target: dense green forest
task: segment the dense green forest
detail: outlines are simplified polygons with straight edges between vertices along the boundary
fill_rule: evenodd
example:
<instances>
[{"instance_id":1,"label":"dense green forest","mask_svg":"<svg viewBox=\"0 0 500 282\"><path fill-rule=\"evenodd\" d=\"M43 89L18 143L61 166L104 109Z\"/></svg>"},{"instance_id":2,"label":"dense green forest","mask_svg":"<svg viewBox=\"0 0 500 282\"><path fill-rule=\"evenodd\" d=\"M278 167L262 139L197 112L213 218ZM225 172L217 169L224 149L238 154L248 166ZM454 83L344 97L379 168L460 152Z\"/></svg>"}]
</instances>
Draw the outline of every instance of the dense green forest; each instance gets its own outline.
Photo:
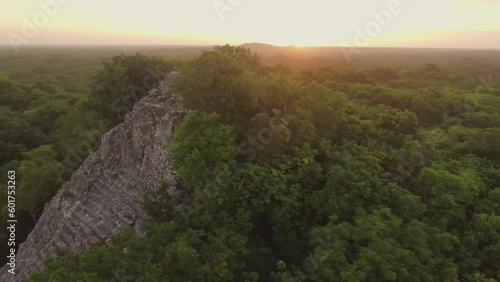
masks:
<instances>
[{"instance_id":1,"label":"dense green forest","mask_svg":"<svg viewBox=\"0 0 500 282\"><path fill-rule=\"evenodd\" d=\"M24 240L42 212L44 206L91 151L99 145L100 136L122 120L125 114L144 93L136 95L130 90L143 85L144 76L158 77L174 69L181 71L171 90L179 94L189 113L170 141L174 166L181 176L180 199L171 199L165 184L153 195L145 195L143 207L152 218L140 235L126 229L107 244L94 246L84 253L69 253L62 250L57 258L45 260L45 270L32 273L30 281L500 281L500 96L500 64L482 53L476 57L407 56L403 60L366 54L366 63L356 59L351 65L313 58L293 57L297 50L274 57L258 56L241 47L220 46L206 51L187 62L171 59L191 53L182 50L162 58L131 53L114 57L115 49L96 55L91 52L27 52L26 57L1 56L0 95L0 173L15 169L18 175L18 242ZM0 227L4 229L7 215L6 198L0 199ZM115 101L120 101L121 111L109 109ZM159 54L154 49L142 53L149 55ZM2 239L1 254L7 248Z\"/></svg>"},{"instance_id":2,"label":"dense green forest","mask_svg":"<svg viewBox=\"0 0 500 282\"><path fill-rule=\"evenodd\" d=\"M124 115L109 115L105 107L111 98L130 89L148 66L180 70L170 92L179 94L189 113L170 140L173 165L182 178L177 187L160 186L154 195L145 195L143 206L151 219L140 235L128 229L114 237L111 243L94 246L84 253L71 253L61 250L57 257L45 260L45 269L30 274L30 281L473 281L500 281L500 83L495 80L500 67L454 69L423 61L419 66L389 66L374 68L319 67L298 71L287 66L265 64L247 49L225 45L209 50L184 63L139 55L119 56L105 64L91 82L88 95L40 88L13 81L4 75L1 80L2 132L14 134L3 141L2 169L16 167L22 176L18 193L25 191L26 217L33 216L55 192L71 171L67 169L61 179L44 175L67 165L65 145L79 144L77 140L102 133L96 121L107 119L110 126L119 122ZM179 198L172 198L168 192L171 187L181 192Z\"/></svg>"}]
</instances>

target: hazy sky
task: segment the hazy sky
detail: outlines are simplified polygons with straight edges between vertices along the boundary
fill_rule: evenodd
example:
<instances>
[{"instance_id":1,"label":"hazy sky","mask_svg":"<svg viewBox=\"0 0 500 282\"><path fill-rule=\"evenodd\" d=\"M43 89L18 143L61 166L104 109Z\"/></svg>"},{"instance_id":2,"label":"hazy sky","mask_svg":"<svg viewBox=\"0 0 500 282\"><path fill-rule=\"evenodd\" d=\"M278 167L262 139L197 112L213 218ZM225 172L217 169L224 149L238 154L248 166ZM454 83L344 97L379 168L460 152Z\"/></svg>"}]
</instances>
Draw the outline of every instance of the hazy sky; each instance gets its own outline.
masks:
<instances>
[{"instance_id":1,"label":"hazy sky","mask_svg":"<svg viewBox=\"0 0 500 282\"><path fill-rule=\"evenodd\" d=\"M500 48L500 0L307 0L124 0L42 0L34 1L12 0L0 0L0 44L106 44L165 44L174 45L197 44L238 44L248 42L264 42L277 45L327 45L382 46L448 47L473 48Z\"/></svg>"}]
</instances>

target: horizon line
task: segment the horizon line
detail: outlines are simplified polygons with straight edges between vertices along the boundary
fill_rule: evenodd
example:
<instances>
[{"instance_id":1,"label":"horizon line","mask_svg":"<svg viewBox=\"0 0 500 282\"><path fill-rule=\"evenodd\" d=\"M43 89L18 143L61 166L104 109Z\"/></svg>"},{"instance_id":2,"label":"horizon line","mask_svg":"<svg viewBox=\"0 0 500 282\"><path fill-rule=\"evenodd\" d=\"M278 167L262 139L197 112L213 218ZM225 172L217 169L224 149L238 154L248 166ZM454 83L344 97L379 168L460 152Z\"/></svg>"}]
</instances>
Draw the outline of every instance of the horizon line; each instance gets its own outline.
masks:
<instances>
[{"instance_id":1,"label":"horizon line","mask_svg":"<svg viewBox=\"0 0 500 282\"><path fill-rule=\"evenodd\" d=\"M224 43L216 44L158 44L154 43L150 44L137 44L121 43L117 44L99 43L55 43L33 44L25 44L19 48L42 47L207 47L222 46L227 44L233 46L238 46L254 44L257 45L264 45L268 47L304 49L307 48L344 48L349 49L353 48L360 49L379 49L383 48L398 49L423 49L452 50L477 50L500 51L500 48L479 47L453 47L409 46L353 46L323 45L296 45L292 44L288 45L275 45L267 43L257 42L245 42L247 43L235 44ZM13 46L10 44L0 44L0 48L11 47Z\"/></svg>"}]
</instances>

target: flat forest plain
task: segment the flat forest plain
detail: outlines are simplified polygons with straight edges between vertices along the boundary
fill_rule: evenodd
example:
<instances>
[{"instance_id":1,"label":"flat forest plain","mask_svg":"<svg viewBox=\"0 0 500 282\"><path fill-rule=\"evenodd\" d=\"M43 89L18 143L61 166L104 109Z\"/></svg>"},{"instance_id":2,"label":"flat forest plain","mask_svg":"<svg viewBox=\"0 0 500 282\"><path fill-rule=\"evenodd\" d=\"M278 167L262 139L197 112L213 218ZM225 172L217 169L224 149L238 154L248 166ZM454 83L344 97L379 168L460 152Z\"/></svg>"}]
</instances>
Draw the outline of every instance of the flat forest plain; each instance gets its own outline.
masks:
<instances>
[{"instance_id":1,"label":"flat forest plain","mask_svg":"<svg viewBox=\"0 0 500 282\"><path fill-rule=\"evenodd\" d=\"M373 132L365 134L361 131L354 133L351 141L379 137L393 148L383 152L388 154L411 151L410 140L419 140L437 128L446 131L451 142L444 144L442 160L459 160L464 156L475 155L461 164L466 172L472 166L484 181L485 195L499 196L500 168L499 136L500 122L500 50L474 49L374 48L343 49L338 47L313 47L275 46L259 43L249 43L241 45L257 53L262 63L280 75L284 73L306 84L317 81L331 90L345 93L350 105L345 111L358 113L361 126L373 117ZM99 113L87 109L92 86L103 69L103 62L109 62L118 55L133 56L139 54L154 57L184 65L204 51L212 51L212 46L43 46L22 47L17 54L8 46L0 46L0 173L7 176L7 171L14 169L21 174L18 190L18 217L17 244L23 242L41 214L45 203L56 193L62 182L69 179L72 171L66 171L61 180L53 176L53 171L66 162L65 158L74 146L87 136L103 134L95 128ZM4 231L7 214L6 196L0 198L0 227ZM500 274L492 272L496 265L482 257L485 276L499 278ZM498 218L498 209L488 202L482 211ZM7 243L1 237L0 264L5 262ZM499 246L498 228L488 244ZM316 127L325 126L324 132L334 130L319 121L311 121ZM478 102L472 97L479 92L484 93L484 99ZM0 195L7 195L5 182L0 184ZM371 142L358 141L365 146L373 146ZM411 97L412 93L421 93L423 97ZM481 165L488 163L488 168L481 172ZM486 194L492 186L498 192ZM487 256L489 252L485 251L480 255ZM78 168L73 164L71 170Z\"/></svg>"}]
</instances>

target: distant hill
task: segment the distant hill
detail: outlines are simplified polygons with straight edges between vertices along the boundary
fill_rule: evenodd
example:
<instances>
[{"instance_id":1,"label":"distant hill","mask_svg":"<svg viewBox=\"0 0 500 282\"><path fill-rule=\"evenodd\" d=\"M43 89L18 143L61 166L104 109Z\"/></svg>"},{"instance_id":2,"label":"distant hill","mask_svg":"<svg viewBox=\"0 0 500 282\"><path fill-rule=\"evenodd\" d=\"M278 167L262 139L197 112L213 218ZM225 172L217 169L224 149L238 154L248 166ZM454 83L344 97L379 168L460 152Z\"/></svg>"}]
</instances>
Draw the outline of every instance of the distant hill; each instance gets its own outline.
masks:
<instances>
[{"instance_id":1,"label":"distant hill","mask_svg":"<svg viewBox=\"0 0 500 282\"><path fill-rule=\"evenodd\" d=\"M325 55L325 50L329 53L326 55L331 55L340 48L334 47L307 47L285 46L277 46L265 43L246 43L239 46L247 48L256 53L262 56L282 56L303 57L305 54L307 57L321 55Z\"/></svg>"},{"instance_id":2,"label":"distant hill","mask_svg":"<svg viewBox=\"0 0 500 282\"><path fill-rule=\"evenodd\" d=\"M282 47L274 46L274 45L263 43L245 43L239 46L241 46L247 48L248 48L254 52L261 54L269 55L279 53L281 48L284 48Z\"/></svg>"}]
</instances>

